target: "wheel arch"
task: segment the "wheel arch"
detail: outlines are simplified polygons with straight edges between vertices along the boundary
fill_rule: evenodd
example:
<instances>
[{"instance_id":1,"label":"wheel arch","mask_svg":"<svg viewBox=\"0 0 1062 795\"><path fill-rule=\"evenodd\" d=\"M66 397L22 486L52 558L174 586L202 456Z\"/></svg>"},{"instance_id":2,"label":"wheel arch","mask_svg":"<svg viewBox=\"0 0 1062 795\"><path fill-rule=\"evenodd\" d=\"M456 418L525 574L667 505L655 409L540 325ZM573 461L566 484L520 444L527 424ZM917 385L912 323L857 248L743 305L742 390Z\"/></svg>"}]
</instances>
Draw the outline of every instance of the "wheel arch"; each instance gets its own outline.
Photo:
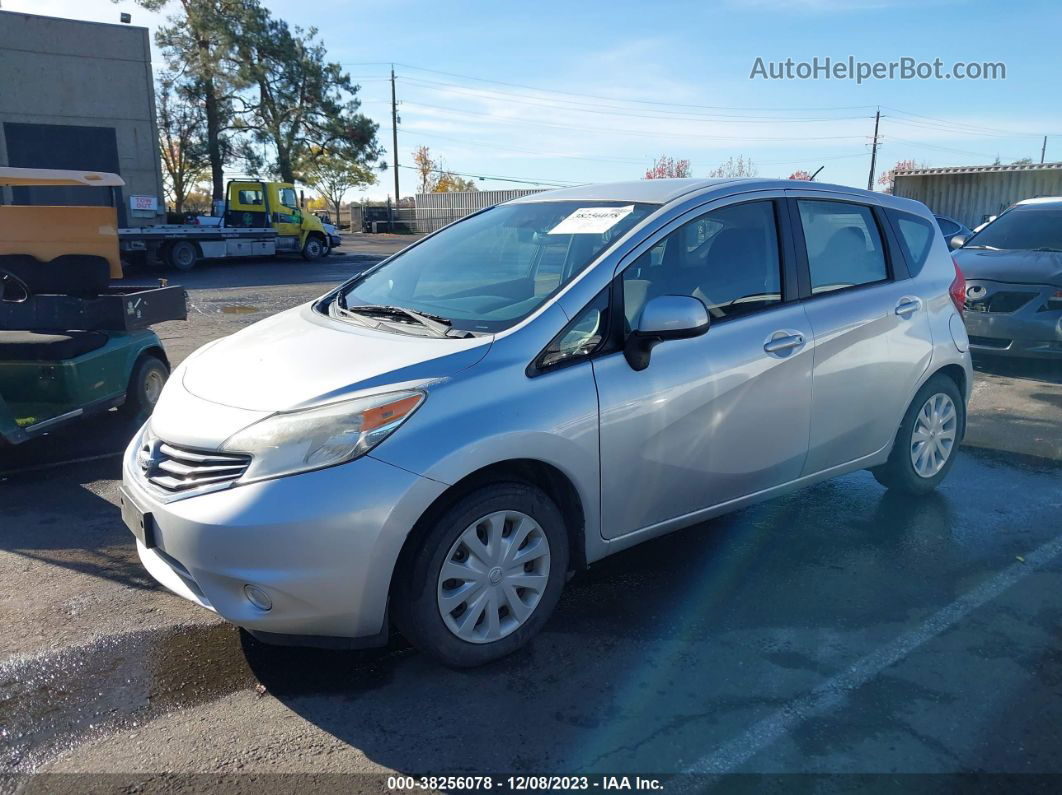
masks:
<instances>
[{"instance_id":1,"label":"wheel arch","mask_svg":"<svg viewBox=\"0 0 1062 795\"><path fill-rule=\"evenodd\" d=\"M513 481L535 486L543 490L557 505L566 521L569 547L569 568L576 570L586 568L585 511L579 494L572 480L557 467L538 459L521 458L499 461L482 467L468 474L442 492L421 515L405 539L395 567L395 573L403 568L423 537L431 527L452 505L478 488L493 483ZM398 580L392 573L391 590Z\"/></svg>"}]
</instances>

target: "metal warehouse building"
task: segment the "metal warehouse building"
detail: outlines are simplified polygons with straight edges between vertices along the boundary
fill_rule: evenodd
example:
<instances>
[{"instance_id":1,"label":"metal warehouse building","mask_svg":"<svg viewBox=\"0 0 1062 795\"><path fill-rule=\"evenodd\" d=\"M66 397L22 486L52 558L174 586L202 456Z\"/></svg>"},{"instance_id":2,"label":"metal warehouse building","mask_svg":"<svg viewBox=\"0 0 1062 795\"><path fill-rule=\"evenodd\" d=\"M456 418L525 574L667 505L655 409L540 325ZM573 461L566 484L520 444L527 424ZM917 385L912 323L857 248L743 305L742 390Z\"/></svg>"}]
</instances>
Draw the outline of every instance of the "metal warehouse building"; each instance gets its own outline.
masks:
<instances>
[{"instance_id":1,"label":"metal warehouse building","mask_svg":"<svg viewBox=\"0 0 1062 795\"><path fill-rule=\"evenodd\" d=\"M478 210L528 195L540 192L543 189L511 189L509 190L496 190L416 194L415 203L416 228L418 232L432 232L458 219L466 216Z\"/></svg>"},{"instance_id":2,"label":"metal warehouse building","mask_svg":"<svg viewBox=\"0 0 1062 795\"><path fill-rule=\"evenodd\" d=\"M1062 196L1062 162L1041 164L980 166L920 169L896 173L893 193L898 196L915 199L927 205L934 213L954 218L973 228L1020 200L1042 196Z\"/></svg>"},{"instance_id":3,"label":"metal warehouse building","mask_svg":"<svg viewBox=\"0 0 1062 795\"><path fill-rule=\"evenodd\" d=\"M100 24L0 10L0 166L97 170L119 173L127 183L120 195L119 224L145 225L165 220L148 29L124 24ZM15 188L0 200L22 204L105 203L109 198L102 188Z\"/></svg>"}]
</instances>

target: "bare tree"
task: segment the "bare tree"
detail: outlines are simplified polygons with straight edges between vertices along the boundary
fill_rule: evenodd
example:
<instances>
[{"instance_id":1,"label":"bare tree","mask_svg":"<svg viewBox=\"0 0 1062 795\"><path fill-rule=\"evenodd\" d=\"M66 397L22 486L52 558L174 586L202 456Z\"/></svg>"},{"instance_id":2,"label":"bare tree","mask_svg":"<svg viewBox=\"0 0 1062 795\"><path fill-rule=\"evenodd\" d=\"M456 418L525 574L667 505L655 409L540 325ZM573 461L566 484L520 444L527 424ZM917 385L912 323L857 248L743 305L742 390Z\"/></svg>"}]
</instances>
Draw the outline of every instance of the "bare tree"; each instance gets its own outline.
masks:
<instances>
[{"instance_id":1,"label":"bare tree","mask_svg":"<svg viewBox=\"0 0 1062 795\"><path fill-rule=\"evenodd\" d=\"M719 166L708 173L708 177L713 178L726 178L753 177L758 174L758 170L750 158L746 158L741 154L737 158L731 157L719 165Z\"/></svg>"},{"instance_id":2,"label":"bare tree","mask_svg":"<svg viewBox=\"0 0 1062 795\"><path fill-rule=\"evenodd\" d=\"M811 181L811 174L805 170L798 170L789 175L788 180Z\"/></svg>"},{"instance_id":3,"label":"bare tree","mask_svg":"<svg viewBox=\"0 0 1062 795\"><path fill-rule=\"evenodd\" d=\"M643 179L685 178L690 176L690 161L686 159L677 160L667 155L661 155L658 159L654 160L653 166L646 171Z\"/></svg>"},{"instance_id":4,"label":"bare tree","mask_svg":"<svg viewBox=\"0 0 1062 795\"><path fill-rule=\"evenodd\" d=\"M206 133L206 117L201 105L190 96L188 84L181 84L173 73L166 72L157 78L157 118L162 166L167 200L176 214L183 213L190 193L209 171L211 162Z\"/></svg>"}]
</instances>

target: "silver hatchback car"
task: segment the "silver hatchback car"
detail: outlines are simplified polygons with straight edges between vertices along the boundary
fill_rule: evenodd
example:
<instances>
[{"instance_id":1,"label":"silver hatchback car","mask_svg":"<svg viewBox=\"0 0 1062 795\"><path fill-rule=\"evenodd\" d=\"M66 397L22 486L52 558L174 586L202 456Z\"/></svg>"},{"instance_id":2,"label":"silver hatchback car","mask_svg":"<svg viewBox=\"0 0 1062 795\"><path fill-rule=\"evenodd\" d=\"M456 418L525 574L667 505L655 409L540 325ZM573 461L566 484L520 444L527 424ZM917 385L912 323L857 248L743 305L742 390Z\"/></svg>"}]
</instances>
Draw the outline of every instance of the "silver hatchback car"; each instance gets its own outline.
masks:
<instances>
[{"instance_id":1,"label":"silver hatchback car","mask_svg":"<svg viewBox=\"0 0 1062 795\"><path fill-rule=\"evenodd\" d=\"M123 513L147 570L162 584L269 642L355 647L381 644L393 623L414 645L451 666L471 666L498 658L528 642L548 620L569 573L642 541L823 479L867 467L886 486L920 494L934 488L948 472L963 434L972 373L962 315L964 284L930 212L920 203L843 187L773 180L657 180L590 186L535 194L476 213L416 243L307 305L284 312L198 350L173 373L150 420L131 443L124 460Z\"/></svg>"}]
</instances>

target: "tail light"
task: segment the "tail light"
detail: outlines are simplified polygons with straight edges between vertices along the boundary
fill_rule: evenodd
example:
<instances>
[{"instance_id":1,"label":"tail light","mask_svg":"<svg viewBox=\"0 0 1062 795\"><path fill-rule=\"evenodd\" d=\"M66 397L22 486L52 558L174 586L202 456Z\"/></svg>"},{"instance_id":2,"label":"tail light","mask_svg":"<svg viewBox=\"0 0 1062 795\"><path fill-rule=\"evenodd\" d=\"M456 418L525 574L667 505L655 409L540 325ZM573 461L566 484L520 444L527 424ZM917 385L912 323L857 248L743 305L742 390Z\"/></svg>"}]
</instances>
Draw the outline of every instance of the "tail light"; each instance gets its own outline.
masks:
<instances>
[{"instance_id":1,"label":"tail light","mask_svg":"<svg viewBox=\"0 0 1062 795\"><path fill-rule=\"evenodd\" d=\"M953 257L953 263L955 271L955 276L949 288L949 294L957 310L961 316L965 313L965 299L966 285L965 278L955 258Z\"/></svg>"}]
</instances>

